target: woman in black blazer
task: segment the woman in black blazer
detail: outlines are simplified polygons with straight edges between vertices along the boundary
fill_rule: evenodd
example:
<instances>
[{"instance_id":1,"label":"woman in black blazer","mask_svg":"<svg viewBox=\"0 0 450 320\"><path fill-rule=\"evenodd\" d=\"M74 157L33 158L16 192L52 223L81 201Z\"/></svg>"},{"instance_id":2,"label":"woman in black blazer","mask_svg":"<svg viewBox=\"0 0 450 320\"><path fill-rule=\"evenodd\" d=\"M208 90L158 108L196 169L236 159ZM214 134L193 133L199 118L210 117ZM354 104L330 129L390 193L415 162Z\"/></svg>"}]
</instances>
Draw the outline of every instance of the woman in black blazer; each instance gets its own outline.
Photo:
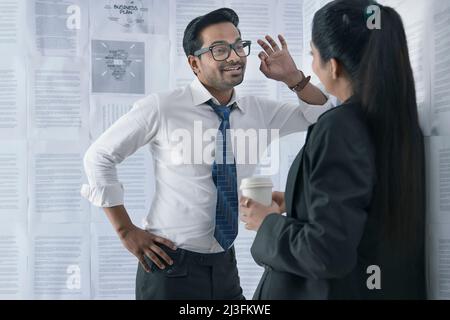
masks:
<instances>
[{"instance_id":1,"label":"woman in black blazer","mask_svg":"<svg viewBox=\"0 0 450 320\"><path fill-rule=\"evenodd\" d=\"M335 0L319 10L314 16L311 47L313 58L313 69L328 91L345 103L325 113L309 129L305 145L290 168L285 193L273 193L274 204L269 208L245 197L240 200L240 215L247 228L258 231L250 252L256 262L266 268L255 294L256 299L425 299L425 263L424 252L425 208L424 154L423 137L419 126L415 90L404 28L400 16L391 8L367 0ZM377 29L376 19L381 17L381 29ZM369 16L370 11L381 16Z\"/></svg>"}]
</instances>

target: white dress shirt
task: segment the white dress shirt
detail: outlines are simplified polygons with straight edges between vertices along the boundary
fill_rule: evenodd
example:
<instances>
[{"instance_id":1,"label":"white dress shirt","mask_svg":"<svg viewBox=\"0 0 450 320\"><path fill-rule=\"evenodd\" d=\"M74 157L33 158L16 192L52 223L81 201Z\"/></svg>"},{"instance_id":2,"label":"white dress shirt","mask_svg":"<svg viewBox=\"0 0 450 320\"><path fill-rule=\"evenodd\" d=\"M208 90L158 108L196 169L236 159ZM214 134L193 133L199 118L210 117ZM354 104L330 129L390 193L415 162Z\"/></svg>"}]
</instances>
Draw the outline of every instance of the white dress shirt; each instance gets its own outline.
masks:
<instances>
[{"instance_id":1,"label":"white dress shirt","mask_svg":"<svg viewBox=\"0 0 450 320\"><path fill-rule=\"evenodd\" d=\"M144 228L150 232L173 241L180 248L202 253L214 253L224 251L214 238L216 207L216 188L212 178L211 161L201 158L205 147L215 144L196 138L192 138L190 157L186 151L180 151L179 137L186 133L198 138L199 123L203 129L201 133L209 129L215 137L221 120L206 102L211 99L217 102L197 78L190 85L166 93L152 94L136 102L131 110L119 119L92 144L84 156L84 166L89 184L81 186L81 194L95 206L110 207L124 204L124 189L117 176L116 166L140 148L146 146L152 154L155 173L155 192ZM299 105L277 102L252 96L238 97L235 90L228 106L236 102L237 107L230 115L230 129L279 129L279 137L295 132L304 131L324 112L333 106L329 100L324 106L311 106L299 100ZM241 179L252 175L257 165L249 162L237 164L237 179L239 185ZM232 140L234 154L241 152ZM186 163L188 158L193 159L192 164Z\"/></svg>"}]
</instances>

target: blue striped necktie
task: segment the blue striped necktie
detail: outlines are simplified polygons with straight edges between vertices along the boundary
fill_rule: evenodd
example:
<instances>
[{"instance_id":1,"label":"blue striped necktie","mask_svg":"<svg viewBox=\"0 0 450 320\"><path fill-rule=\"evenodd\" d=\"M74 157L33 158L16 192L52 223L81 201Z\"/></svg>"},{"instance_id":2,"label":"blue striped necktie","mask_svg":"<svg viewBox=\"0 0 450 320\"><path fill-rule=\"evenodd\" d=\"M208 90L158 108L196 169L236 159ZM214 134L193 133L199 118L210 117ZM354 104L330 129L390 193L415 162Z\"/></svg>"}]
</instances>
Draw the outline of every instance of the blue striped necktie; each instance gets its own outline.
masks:
<instances>
[{"instance_id":1,"label":"blue striped necktie","mask_svg":"<svg viewBox=\"0 0 450 320\"><path fill-rule=\"evenodd\" d=\"M217 189L216 218L214 237L225 251L233 244L238 232L238 200L237 183L236 166L231 143L230 126L229 119L230 113L236 106L234 103L231 107L216 105L210 100L206 103L211 106L214 111L219 117L221 121L217 134L216 141L215 160L212 166L212 177Z\"/></svg>"}]
</instances>

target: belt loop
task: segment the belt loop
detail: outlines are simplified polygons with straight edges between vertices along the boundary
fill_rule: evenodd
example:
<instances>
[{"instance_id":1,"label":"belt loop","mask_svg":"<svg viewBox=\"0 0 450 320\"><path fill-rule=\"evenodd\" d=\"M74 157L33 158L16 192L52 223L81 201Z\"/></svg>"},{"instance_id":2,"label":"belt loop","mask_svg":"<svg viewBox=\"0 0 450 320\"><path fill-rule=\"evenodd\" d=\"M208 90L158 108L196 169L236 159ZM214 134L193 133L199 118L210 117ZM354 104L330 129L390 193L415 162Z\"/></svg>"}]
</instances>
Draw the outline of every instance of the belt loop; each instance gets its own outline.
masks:
<instances>
[{"instance_id":1,"label":"belt loop","mask_svg":"<svg viewBox=\"0 0 450 320\"><path fill-rule=\"evenodd\" d=\"M183 262L184 260L184 258L186 251L183 249L178 248L180 249L180 262Z\"/></svg>"}]
</instances>

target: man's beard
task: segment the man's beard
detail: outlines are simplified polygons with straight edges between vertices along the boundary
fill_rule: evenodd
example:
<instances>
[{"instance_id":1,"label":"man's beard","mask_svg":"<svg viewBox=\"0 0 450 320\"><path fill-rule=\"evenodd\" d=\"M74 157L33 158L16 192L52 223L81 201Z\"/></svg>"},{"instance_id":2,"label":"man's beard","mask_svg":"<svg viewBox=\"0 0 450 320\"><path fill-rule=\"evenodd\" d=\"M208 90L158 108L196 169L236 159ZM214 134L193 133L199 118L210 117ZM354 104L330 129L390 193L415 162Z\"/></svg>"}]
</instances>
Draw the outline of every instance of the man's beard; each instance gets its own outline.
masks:
<instances>
[{"instance_id":1,"label":"man's beard","mask_svg":"<svg viewBox=\"0 0 450 320\"><path fill-rule=\"evenodd\" d=\"M240 75L242 76L230 77L232 78L228 79L225 77L221 78L224 79L221 81L222 85L226 85L227 89L230 88L240 85L243 81L244 77L244 74Z\"/></svg>"}]
</instances>

